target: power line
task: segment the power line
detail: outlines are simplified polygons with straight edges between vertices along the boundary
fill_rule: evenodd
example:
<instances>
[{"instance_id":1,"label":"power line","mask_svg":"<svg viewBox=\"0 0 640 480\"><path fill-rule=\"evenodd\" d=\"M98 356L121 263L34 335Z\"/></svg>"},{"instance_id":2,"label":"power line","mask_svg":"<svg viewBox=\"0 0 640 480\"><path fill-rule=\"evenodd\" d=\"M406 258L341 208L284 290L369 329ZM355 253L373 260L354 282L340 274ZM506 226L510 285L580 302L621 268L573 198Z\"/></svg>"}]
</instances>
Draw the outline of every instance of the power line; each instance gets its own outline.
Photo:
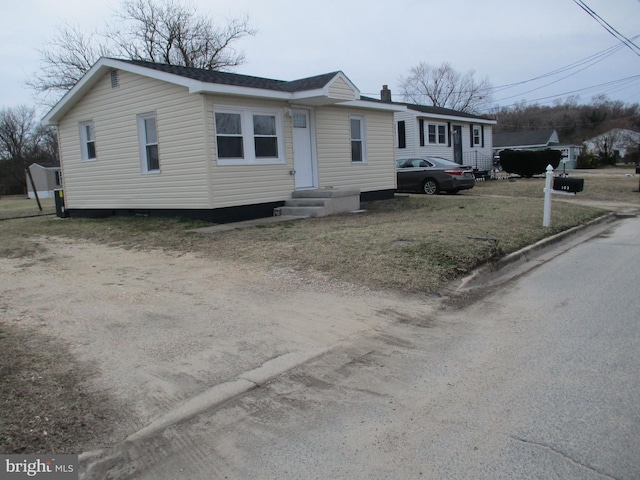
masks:
<instances>
[{"instance_id":1,"label":"power line","mask_svg":"<svg viewBox=\"0 0 640 480\"><path fill-rule=\"evenodd\" d=\"M587 64L587 68L596 64L610 56L624 47L620 43L608 48L577 61L544 74L525 80L499 86L493 88L494 93L545 78L550 77L581 66ZM573 73L577 75L584 68ZM633 39L639 38L640 35L636 35Z\"/></svg>"},{"instance_id":2,"label":"power line","mask_svg":"<svg viewBox=\"0 0 640 480\"><path fill-rule=\"evenodd\" d=\"M613 27L601 17L593 10L581 0L573 0L575 3L594 19L609 33L633 51L636 55L640 56L640 48L634 42L623 35L617 30Z\"/></svg>"},{"instance_id":3,"label":"power line","mask_svg":"<svg viewBox=\"0 0 640 480\"><path fill-rule=\"evenodd\" d=\"M636 75L624 78L607 82L562 93L530 100L524 100L520 102L502 107L504 108L508 108L512 106L532 103L544 100L548 100L578 93L594 89L615 88L619 89L628 87L633 83L640 81L640 75Z\"/></svg>"}]
</instances>

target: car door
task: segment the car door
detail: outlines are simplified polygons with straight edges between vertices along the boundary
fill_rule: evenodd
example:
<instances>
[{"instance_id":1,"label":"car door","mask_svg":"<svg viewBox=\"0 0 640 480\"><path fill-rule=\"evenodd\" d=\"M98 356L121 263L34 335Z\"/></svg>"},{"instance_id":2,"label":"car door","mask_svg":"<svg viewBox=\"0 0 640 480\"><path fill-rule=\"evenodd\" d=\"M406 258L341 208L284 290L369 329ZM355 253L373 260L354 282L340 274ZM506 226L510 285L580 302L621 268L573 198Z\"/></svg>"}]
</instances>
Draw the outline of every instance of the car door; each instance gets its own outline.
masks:
<instances>
[{"instance_id":1,"label":"car door","mask_svg":"<svg viewBox=\"0 0 640 480\"><path fill-rule=\"evenodd\" d=\"M398 161L397 166L397 189L403 191L411 190L415 190L415 185L414 187L415 179L415 169L413 166L413 159L406 159Z\"/></svg>"},{"instance_id":2,"label":"car door","mask_svg":"<svg viewBox=\"0 0 640 480\"><path fill-rule=\"evenodd\" d=\"M412 158L405 161L399 170L398 177L398 189L417 192L421 191L423 182L427 175L428 168L433 166L423 158Z\"/></svg>"}]
</instances>

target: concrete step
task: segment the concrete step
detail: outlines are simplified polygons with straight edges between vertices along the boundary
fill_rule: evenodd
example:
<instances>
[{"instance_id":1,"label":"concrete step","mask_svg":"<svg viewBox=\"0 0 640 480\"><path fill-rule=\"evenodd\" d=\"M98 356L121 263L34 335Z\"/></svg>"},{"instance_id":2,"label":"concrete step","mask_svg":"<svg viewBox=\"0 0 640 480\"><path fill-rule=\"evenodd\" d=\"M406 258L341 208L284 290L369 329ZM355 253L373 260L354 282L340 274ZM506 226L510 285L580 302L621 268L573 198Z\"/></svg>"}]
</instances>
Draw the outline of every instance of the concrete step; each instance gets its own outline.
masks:
<instances>
[{"instance_id":1,"label":"concrete step","mask_svg":"<svg viewBox=\"0 0 640 480\"><path fill-rule=\"evenodd\" d=\"M285 201L285 206L298 207L305 207L309 206L311 207L315 206L320 207L325 207L329 199L319 198L296 198Z\"/></svg>"},{"instance_id":2,"label":"concrete step","mask_svg":"<svg viewBox=\"0 0 640 480\"><path fill-rule=\"evenodd\" d=\"M326 209L322 206L282 206L284 207L279 207L274 210L274 215L289 215L301 217L321 217L327 215Z\"/></svg>"},{"instance_id":3,"label":"concrete step","mask_svg":"<svg viewBox=\"0 0 640 480\"><path fill-rule=\"evenodd\" d=\"M292 192L292 198L285 201L285 206L274 209L274 215L292 215L310 217L318 217L358 210L360 207L360 190L352 188L322 188L313 190L301 190Z\"/></svg>"},{"instance_id":4,"label":"concrete step","mask_svg":"<svg viewBox=\"0 0 640 480\"><path fill-rule=\"evenodd\" d=\"M360 189L348 188L320 188L322 189L308 190L299 190L292 193L293 199L300 198L337 198L355 196L360 196Z\"/></svg>"}]
</instances>

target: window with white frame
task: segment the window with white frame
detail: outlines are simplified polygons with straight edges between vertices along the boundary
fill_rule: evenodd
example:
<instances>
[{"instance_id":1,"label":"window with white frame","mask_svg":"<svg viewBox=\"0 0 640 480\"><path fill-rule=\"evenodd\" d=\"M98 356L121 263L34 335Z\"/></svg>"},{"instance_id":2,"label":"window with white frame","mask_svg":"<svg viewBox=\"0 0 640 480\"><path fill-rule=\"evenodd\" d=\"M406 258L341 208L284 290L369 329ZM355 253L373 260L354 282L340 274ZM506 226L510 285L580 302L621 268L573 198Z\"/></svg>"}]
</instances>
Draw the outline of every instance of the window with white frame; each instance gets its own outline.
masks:
<instances>
[{"instance_id":1,"label":"window with white frame","mask_svg":"<svg viewBox=\"0 0 640 480\"><path fill-rule=\"evenodd\" d=\"M89 161L97 159L96 155L95 134L94 125L92 121L86 121L79 124L81 144L81 157L83 161Z\"/></svg>"},{"instance_id":2,"label":"window with white frame","mask_svg":"<svg viewBox=\"0 0 640 480\"><path fill-rule=\"evenodd\" d=\"M481 145L481 131L480 127L473 127L473 144L474 146L478 145Z\"/></svg>"},{"instance_id":3,"label":"window with white frame","mask_svg":"<svg viewBox=\"0 0 640 480\"><path fill-rule=\"evenodd\" d=\"M157 127L156 113L138 115L138 126L141 168L143 173L156 173L160 172Z\"/></svg>"},{"instance_id":4,"label":"window with white frame","mask_svg":"<svg viewBox=\"0 0 640 480\"><path fill-rule=\"evenodd\" d=\"M446 125L442 124L427 124L428 142L430 144L447 144L446 135Z\"/></svg>"},{"instance_id":5,"label":"window with white frame","mask_svg":"<svg viewBox=\"0 0 640 480\"><path fill-rule=\"evenodd\" d=\"M356 116L351 116L350 119L351 152L351 158L352 162L366 162L366 136L365 121L364 117Z\"/></svg>"},{"instance_id":6,"label":"window with white frame","mask_svg":"<svg viewBox=\"0 0 640 480\"><path fill-rule=\"evenodd\" d=\"M214 106L214 113L217 154L217 160L219 164L285 163L283 144L282 110L256 109L221 106Z\"/></svg>"}]
</instances>

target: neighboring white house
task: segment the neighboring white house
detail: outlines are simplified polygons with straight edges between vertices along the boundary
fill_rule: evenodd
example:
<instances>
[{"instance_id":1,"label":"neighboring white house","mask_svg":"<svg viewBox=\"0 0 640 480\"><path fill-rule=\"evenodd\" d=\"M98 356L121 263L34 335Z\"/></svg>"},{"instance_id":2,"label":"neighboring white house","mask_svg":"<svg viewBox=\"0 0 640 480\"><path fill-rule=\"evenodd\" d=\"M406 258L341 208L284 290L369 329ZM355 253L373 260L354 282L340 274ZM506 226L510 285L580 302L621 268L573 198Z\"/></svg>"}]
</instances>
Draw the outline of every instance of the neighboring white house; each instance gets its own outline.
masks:
<instances>
[{"instance_id":1,"label":"neighboring white house","mask_svg":"<svg viewBox=\"0 0 640 480\"><path fill-rule=\"evenodd\" d=\"M584 145L587 150L597 154L606 151L615 156L623 159L626 155L628 151L640 148L640 133L632 130L616 128L585 141Z\"/></svg>"},{"instance_id":2,"label":"neighboring white house","mask_svg":"<svg viewBox=\"0 0 640 480\"><path fill-rule=\"evenodd\" d=\"M580 146L568 144L561 144L559 138L557 131L554 129L541 129L539 130L497 133L493 135L493 140L494 156L499 155L500 151L508 149L513 150L542 150L546 149L559 150L562 155L560 167L564 169L572 169L576 167L577 160L582 150Z\"/></svg>"},{"instance_id":3,"label":"neighboring white house","mask_svg":"<svg viewBox=\"0 0 640 480\"><path fill-rule=\"evenodd\" d=\"M483 174L487 174L492 170L493 162L492 127L497 123L494 119L449 109L438 107L410 104L403 104L407 109L395 113L396 131L396 137L395 154L396 158L403 158L429 156L441 157L459 164L470 165ZM387 86L383 86L381 97L383 101L390 100L391 96Z\"/></svg>"},{"instance_id":4,"label":"neighboring white house","mask_svg":"<svg viewBox=\"0 0 640 480\"><path fill-rule=\"evenodd\" d=\"M352 189L359 192L362 200L393 198L396 185L394 162L394 112L405 107L360 98L360 92L341 71L293 81L285 81L139 61L101 58L44 118L45 124L57 125L67 213L73 216L103 216L116 214L181 215L219 222L273 215L274 210L292 197L292 192L303 190Z\"/></svg>"},{"instance_id":5,"label":"neighboring white house","mask_svg":"<svg viewBox=\"0 0 640 480\"><path fill-rule=\"evenodd\" d=\"M38 197L39 198L54 198L54 190L61 188L62 183L61 178L61 169L59 163L44 163L32 163L29 167ZM34 190L28 175L27 175L26 182L27 186L28 196L31 200L35 198Z\"/></svg>"}]
</instances>

